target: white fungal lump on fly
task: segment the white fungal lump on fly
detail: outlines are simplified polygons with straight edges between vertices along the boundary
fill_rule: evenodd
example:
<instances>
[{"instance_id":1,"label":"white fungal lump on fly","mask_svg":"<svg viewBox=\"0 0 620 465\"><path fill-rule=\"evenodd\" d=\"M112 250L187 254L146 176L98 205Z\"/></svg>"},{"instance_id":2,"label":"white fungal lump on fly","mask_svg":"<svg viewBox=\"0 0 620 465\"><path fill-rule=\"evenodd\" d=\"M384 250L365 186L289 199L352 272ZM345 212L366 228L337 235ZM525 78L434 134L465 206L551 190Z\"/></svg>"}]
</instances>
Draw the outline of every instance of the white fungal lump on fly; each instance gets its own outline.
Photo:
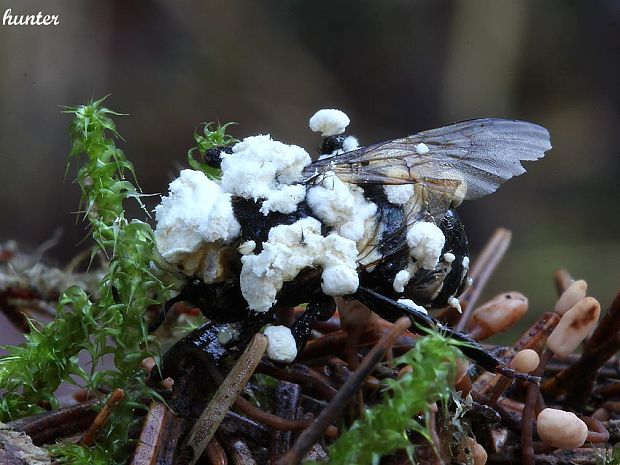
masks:
<instances>
[{"instance_id":1,"label":"white fungal lump on fly","mask_svg":"<svg viewBox=\"0 0 620 465\"><path fill-rule=\"evenodd\" d=\"M326 172L314 186L308 189L307 200L309 206L319 219L332 228L340 235L356 242L362 239L366 230L367 222L373 218L377 210L377 205L365 199L363 190L357 186L343 183L333 172Z\"/></svg>"},{"instance_id":2,"label":"white fungal lump on fly","mask_svg":"<svg viewBox=\"0 0 620 465\"><path fill-rule=\"evenodd\" d=\"M272 360L284 363L289 363L293 361L297 355L297 351L296 342L289 328L288 327L279 325L280 326L269 326L264 330L264 334L267 338L267 356Z\"/></svg>"},{"instance_id":3,"label":"white fungal lump on fly","mask_svg":"<svg viewBox=\"0 0 620 465\"><path fill-rule=\"evenodd\" d=\"M417 153L421 155L426 154L430 151L430 150L426 144L422 143L419 143L415 145L415 149Z\"/></svg>"},{"instance_id":4,"label":"white fungal lump on fly","mask_svg":"<svg viewBox=\"0 0 620 465\"><path fill-rule=\"evenodd\" d=\"M408 203L414 195L414 184L401 184L399 185L388 185L384 186L384 190L386 194L388 201L393 204L398 205L404 205Z\"/></svg>"},{"instance_id":5,"label":"white fungal lump on fly","mask_svg":"<svg viewBox=\"0 0 620 465\"><path fill-rule=\"evenodd\" d=\"M231 194L224 191L219 184L211 180L202 172L187 169L181 171L179 177L170 184L168 196L163 198L161 204L155 208L157 227L155 231L155 238L158 249L164 259L172 263L178 263L195 253L208 244L218 242L229 243L240 234L240 226L233 213L231 202Z\"/></svg>"},{"instance_id":6,"label":"white fungal lump on fly","mask_svg":"<svg viewBox=\"0 0 620 465\"><path fill-rule=\"evenodd\" d=\"M222 173L221 186L224 191L246 199L262 200L261 213L267 215L271 210L283 213L291 213L296 210L298 204L305 198L306 192L305 185L301 184L303 168L312 162L309 155L303 148L293 145L286 145L281 142L272 140L269 135L259 135L246 138L232 147L232 154L221 153L221 165Z\"/></svg>"},{"instance_id":7,"label":"white fungal lump on fly","mask_svg":"<svg viewBox=\"0 0 620 465\"><path fill-rule=\"evenodd\" d=\"M355 242L333 233L325 237L321 235L321 223L316 219L309 217L300 220L291 225L281 225L271 228L267 241L263 243L263 250L258 254L248 254L241 258L242 268L240 278L241 291L251 310L258 312L266 312L276 303L277 295L285 282L293 280L303 269L322 266L322 289L325 294L335 296L350 294L356 291L359 284L356 259L358 254Z\"/></svg>"},{"instance_id":8,"label":"white fungal lump on fly","mask_svg":"<svg viewBox=\"0 0 620 465\"><path fill-rule=\"evenodd\" d=\"M409 282L411 278L411 273L407 270L400 270L395 276L393 283L393 289L398 293L403 293L405 287Z\"/></svg>"},{"instance_id":9,"label":"white fungal lump on fly","mask_svg":"<svg viewBox=\"0 0 620 465\"><path fill-rule=\"evenodd\" d=\"M438 263L445 244L445 237L440 228L433 223L421 221L412 225L407 232L407 242L410 248L411 256L416 259L416 264L421 268L432 270Z\"/></svg>"},{"instance_id":10,"label":"white fungal lump on fly","mask_svg":"<svg viewBox=\"0 0 620 465\"><path fill-rule=\"evenodd\" d=\"M424 314L428 316L428 312L427 309L419 305L418 305L410 299L398 299L398 303L406 306L414 310Z\"/></svg>"},{"instance_id":11,"label":"white fungal lump on fly","mask_svg":"<svg viewBox=\"0 0 620 465\"><path fill-rule=\"evenodd\" d=\"M334 109L322 109L315 113L309 120L309 125L312 131L317 132L321 132L322 136L324 137L336 135L343 133L350 122L349 117L342 111Z\"/></svg>"}]
</instances>

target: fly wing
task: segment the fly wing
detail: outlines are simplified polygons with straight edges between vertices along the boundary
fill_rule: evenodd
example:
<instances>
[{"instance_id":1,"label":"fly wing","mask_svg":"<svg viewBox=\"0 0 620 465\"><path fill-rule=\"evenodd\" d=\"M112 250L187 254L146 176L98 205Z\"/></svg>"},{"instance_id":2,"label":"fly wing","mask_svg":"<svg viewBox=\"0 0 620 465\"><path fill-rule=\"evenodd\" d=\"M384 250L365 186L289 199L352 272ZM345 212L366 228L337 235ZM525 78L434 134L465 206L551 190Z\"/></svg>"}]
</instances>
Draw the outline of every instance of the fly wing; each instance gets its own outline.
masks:
<instances>
[{"instance_id":1,"label":"fly wing","mask_svg":"<svg viewBox=\"0 0 620 465\"><path fill-rule=\"evenodd\" d=\"M333 171L343 181L358 184L399 184L410 183L419 184L427 188L430 194L435 193L440 194L437 199L452 200L476 199L494 192L506 180L526 172L520 162L524 160L535 160L541 158L551 147L548 131L540 126L525 121L486 118L467 121L436 129L421 132L411 136L369 146L314 162L304 170L309 181L324 172Z\"/></svg>"}]
</instances>

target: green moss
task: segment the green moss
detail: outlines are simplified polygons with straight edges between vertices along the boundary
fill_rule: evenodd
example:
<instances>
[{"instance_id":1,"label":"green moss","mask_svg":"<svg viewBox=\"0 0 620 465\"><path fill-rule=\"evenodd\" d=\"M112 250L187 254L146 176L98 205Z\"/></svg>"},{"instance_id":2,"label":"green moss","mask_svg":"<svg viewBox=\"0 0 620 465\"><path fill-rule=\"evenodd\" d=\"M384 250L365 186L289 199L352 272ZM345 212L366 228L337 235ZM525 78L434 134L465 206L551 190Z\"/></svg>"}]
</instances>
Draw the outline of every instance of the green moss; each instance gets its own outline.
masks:
<instances>
[{"instance_id":1,"label":"green moss","mask_svg":"<svg viewBox=\"0 0 620 465\"><path fill-rule=\"evenodd\" d=\"M330 465L354 465L377 464L382 456L404 449L413 460L413 446L408 437L408 432L416 432L430 440L430 436L425 421L416 419L417 414L423 414L426 420L430 414L429 405L438 401L446 405L451 395L457 357L461 355L452 341L435 332L417 340L416 345L406 354L395 361L396 364L407 364L413 369L397 380L388 380L388 390L382 403L366 410L362 419L355 422L329 449Z\"/></svg>"},{"instance_id":2,"label":"green moss","mask_svg":"<svg viewBox=\"0 0 620 465\"><path fill-rule=\"evenodd\" d=\"M235 138L225 133L228 127L237 123L230 122L223 125L212 123L203 123L198 127L202 129L202 133L197 129L194 133L194 139L197 145L188 151L187 158L189 166L193 169L203 171L209 177L213 179L219 179L221 176L221 170L208 165L203 161L207 150L212 148L229 146L237 142ZM195 151L198 151L200 158L198 161L195 157Z\"/></svg>"},{"instance_id":3,"label":"green moss","mask_svg":"<svg viewBox=\"0 0 620 465\"><path fill-rule=\"evenodd\" d=\"M107 458L105 463L124 462L130 450L129 429L135 421L134 410L143 406L138 399L155 394L145 384L145 375L139 364L143 358L156 355L156 345L148 334L144 315L148 306L161 304L168 296L168 290L153 272L152 258L155 246L152 229L147 222L125 219L123 202L128 199L140 200L141 193L127 177L134 179L133 167L115 143L116 129L110 116L119 114L102 107L102 100L66 110L74 116L70 130L72 145L70 160L78 163L77 180L82 190L81 207L96 245L92 251L92 257L101 252L109 259L109 265L93 296L78 287L70 287L60 296L55 320L44 327L34 323L24 345L4 348L9 353L0 358L0 386L7 391L0 405L0 420L7 420L41 412L44 405L58 406L53 394L62 382L76 383L92 389L102 386L112 389L119 387L125 391L125 398L114 410L95 448L56 447L59 458L73 464L97 464L99 456ZM77 356L82 351L88 352L90 369L87 373L78 365ZM102 370L99 365L105 354L113 357L113 368ZM62 455L70 449L72 460Z\"/></svg>"}]
</instances>

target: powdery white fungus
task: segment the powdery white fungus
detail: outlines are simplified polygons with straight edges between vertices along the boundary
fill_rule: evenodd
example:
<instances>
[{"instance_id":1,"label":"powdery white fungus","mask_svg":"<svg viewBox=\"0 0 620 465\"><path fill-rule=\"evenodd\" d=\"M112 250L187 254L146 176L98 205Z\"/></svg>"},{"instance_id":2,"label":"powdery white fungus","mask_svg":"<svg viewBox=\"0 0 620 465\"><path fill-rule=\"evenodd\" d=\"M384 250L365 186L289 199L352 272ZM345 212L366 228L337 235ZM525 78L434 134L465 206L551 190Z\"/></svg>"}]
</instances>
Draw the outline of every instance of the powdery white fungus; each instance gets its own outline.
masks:
<instances>
[{"instance_id":1,"label":"powdery white fungus","mask_svg":"<svg viewBox=\"0 0 620 465\"><path fill-rule=\"evenodd\" d=\"M294 185L302 180L302 171L311 161L310 157L306 151L300 147L293 145L288 145L272 140L269 135L260 135L247 138L233 146L231 154L222 153L221 160L222 178L221 182L222 190L247 199L264 200L261 211L264 215L273 210L285 213L291 213L297 208L297 204L304 198L305 188L302 184Z\"/></svg>"},{"instance_id":2,"label":"powdery white fungus","mask_svg":"<svg viewBox=\"0 0 620 465\"><path fill-rule=\"evenodd\" d=\"M411 278L410 272L406 270L400 270L396 275L393 282L393 287L396 292L400 293L404 292L404 286L406 286Z\"/></svg>"},{"instance_id":3,"label":"powdery white fungus","mask_svg":"<svg viewBox=\"0 0 620 465\"><path fill-rule=\"evenodd\" d=\"M269 326L263 331L268 340L267 351L267 356L272 360L285 363L289 363L293 361L297 355L297 349L295 340L289 328L284 326Z\"/></svg>"},{"instance_id":4,"label":"powdery white fungus","mask_svg":"<svg viewBox=\"0 0 620 465\"><path fill-rule=\"evenodd\" d=\"M449 306L454 308L460 313L462 313L460 302L456 297L453 296L448 299L448 304Z\"/></svg>"},{"instance_id":5,"label":"powdery white fungus","mask_svg":"<svg viewBox=\"0 0 620 465\"><path fill-rule=\"evenodd\" d=\"M414 310L425 314L428 315L428 313L427 309L419 305L418 305L410 299L398 299L398 301L397 302L410 308Z\"/></svg>"},{"instance_id":6,"label":"powdery white fungus","mask_svg":"<svg viewBox=\"0 0 620 465\"><path fill-rule=\"evenodd\" d=\"M294 184L292 185L284 185L275 190L273 190L263 203L259 211L265 215L266 215L271 211L276 211L287 214L294 212L296 210L297 206L306 196L306 187L302 184Z\"/></svg>"},{"instance_id":7,"label":"powdery white fungus","mask_svg":"<svg viewBox=\"0 0 620 465\"><path fill-rule=\"evenodd\" d=\"M343 142L343 146L342 148L343 152L348 152L356 149L359 148L359 142L357 138L353 136L346 136Z\"/></svg>"},{"instance_id":8,"label":"powdery white fungus","mask_svg":"<svg viewBox=\"0 0 620 465\"><path fill-rule=\"evenodd\" d=\"M252 253L256 247L256 242L252 240L250 240L244 242L240 244L237 250L242 255L246 255Z\"/></svg>"},{"instance_id":9,"label":"powdery white fungus","mask_svg":"<svg viewBox=\"0 0 620 465\"><path fill-rule=\"evenodd\" d=\"M469 271L470 260L469 257L465 256L462 260L462 265L463 269L462 270L462 275L461 279L465 279Z\"/></svg>"},{"instance_id":10,"label":"powdery white fungus","mask_svg":"<svg viewBox=\"0 0 620 465\"><path fill-rule=\"evenodd\" d=\"M306 199L314 214L327 225L332 227L339 235L357 242L364 237L366 222L372 220L377 210L377 206L373 203L366 200L362 189L355 185L344 183L332 172L327 172L321 178L316 185L308 189Z\"/></svg>"},{"instance_id":11,"label":"powdery white fungus","mask_svg":"<svg viewBox=\"0 0 620 465\"><path fill-rule=\"evenodd\" d=\"M343 133L346 127L349 125L350 121L349 117L342 111L334 109L322 109L317 112L310 118L309 123L310 129L314 132L321 132L322 136L326 137Z\"/></svg>"},{"instance_id":12,"label":"powdery white fungus","mask_svg":"<svg viewBox=\"0 0 620 465\"><path fill-rule=\"evenodd\" d=\"M445 238L440 228L430 222L421 221L414 224L407 232L407 242L410 248L411 256L416 259L416 264L420 267L426 269L433 269L438 263L443 248L445 243Z\"/></svg>"},{"instance_id":13,"label":"powdery white fungus","mask_svg":"<svg viewBox=\"0 0 620 465\"><path fill-rule=\"evenodd\" d=\"M446 263L452 263L455 259L456 258L454 254L450 253L445 253L443 256L443 258Z\"/></svg>"},{"instance_id":14,"label":"powdery white fungus","mask_svg":"<svg viewBox=\"0 0 620 465\"><path fill-rule=\"evenodd\" d=\"M423 143L419 143L415 145L415 149L418 154L427 154L429 151L429 149L427 145Z\"/></svg>"},{"instance_id":15,"label":"powdery white fungus","mask_svg":"<svg viewBox=\"0 0 620 465\"><path fill-rule=\"evenodd\" d=\"M321 222L309 216L291 225L280 225L272 228L260 254L249 254L241 257L242 267L240 278L241 291L251 310L259 312L267 312L276 301L276 296L284 283L293 279L305 268L321 266L323 270L323 291L329 295L344 295L354 292L360 283L356 270L357 249L354 242L335 234L325 237L321 236Z\"/></svg>"},{"instance_id":16,"label":"powdery white fungus","mask_svg":"<svg viewBox=\"0 0 620 465\"><path fill-rule=\"evenodd\" d=\"M393 204L398 205L405 205L411 198L414 194L414 184L401 184L399 185L385 185L384 188L388 201Z\"/></svg>"},{"instance_id":17,"label":"powdery white fungus","mask_svg":"<svg viewBox=\"0 0 620 465\"><path fill-rule=\"evenodd\" d=\"M200 171L186 169L181 171L179 177L170 184L169 193L155 209L157 224L154 234L157 247L163 258L172 263L177 263L189 255L197 251L206 244L217 241L230 242L240 234L240 226L233 214L230 194L222 191L220 185L209 179Z\"/></svg>"},{"instance_id":18,"label":"powdery white fungus","mask_svg":"<svg viewBox=\"0 0 620 465\"><path fill-rule=\"evenodd\" d=\"M359 278L356 270L352 269L349 267L336 265L325 268L322 274L322 290L327 295L337 296L351 294L355 292L359 285Z\"/></svg>"}]
</instances>

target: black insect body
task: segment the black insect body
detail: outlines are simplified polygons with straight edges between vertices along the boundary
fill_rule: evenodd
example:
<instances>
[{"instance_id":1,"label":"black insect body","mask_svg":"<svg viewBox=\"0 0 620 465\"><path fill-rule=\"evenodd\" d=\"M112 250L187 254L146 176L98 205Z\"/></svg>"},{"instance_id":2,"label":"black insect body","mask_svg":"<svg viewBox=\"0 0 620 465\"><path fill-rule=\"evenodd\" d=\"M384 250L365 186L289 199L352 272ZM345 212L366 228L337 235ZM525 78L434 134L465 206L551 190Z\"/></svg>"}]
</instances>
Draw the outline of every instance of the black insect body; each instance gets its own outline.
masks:
<instances>
[{"instance_id":1,"label":"black insect body","mask_svg":"<svg viewBox=\"0 0 620 465\"><path fill-rule=\"evenodd\" d=\"M376 204L376 213L366 225L366 241L358 256L359 288L346 299L358 299L381 316L391 321L408 314L420 327L442 327L433 319L396 301L402 297L429 308L444 307L462 291L467 280L468 262L468 244L463 226L454 208L464 200L475 199L493 192L505 181L524 172L521 161L541 158L550 147L548 131L529 122L495 119L480 119L465 122L341 153L347 136L329 136L323 143L323 157L304 168L304 183L308 189L318 184L328 175L336 175L342 182L362 187L366 201ZM261 202L233 196L234 213L241 227L241 234L226 256L227 280L207 285L197 279L190 280L179 296L167 303L166 310L178 301L186 301L199 307L212 322L188 337L196 347L205 339L213 345L214 337L201 337L201 333L215 334L223 322L241 322L242 335L228 346L242 346L262 325L275 321L277 310L309 302L308 309L291 328L299 347L303 346L315 319L328 319L335 310L334 299L321 291L321 269L309 267L283 285L272 308L266 313L257 314L251 311L240 289L241 256L236 250L240 243L251 240L256 243L254 253L260 252L272 228L279 225L291 225L304 218L317 216L304 199L290 215L274 212L264 215L260 212ZM446 239L439 257L433 268L423 267L413 256L408 236L412 228L421 223L435 224ZM487 353L467 337L443 328L450 335L471 344L466 354L488 369L504 368L501 361ZM411 199L404 202L391 202L384 187L413 185ZM397 284L397 275L407 270L408 278L403 280L401 290ZM322 222L321 233L325 237L332 229Z\"/></svg>"}]
</instances>

